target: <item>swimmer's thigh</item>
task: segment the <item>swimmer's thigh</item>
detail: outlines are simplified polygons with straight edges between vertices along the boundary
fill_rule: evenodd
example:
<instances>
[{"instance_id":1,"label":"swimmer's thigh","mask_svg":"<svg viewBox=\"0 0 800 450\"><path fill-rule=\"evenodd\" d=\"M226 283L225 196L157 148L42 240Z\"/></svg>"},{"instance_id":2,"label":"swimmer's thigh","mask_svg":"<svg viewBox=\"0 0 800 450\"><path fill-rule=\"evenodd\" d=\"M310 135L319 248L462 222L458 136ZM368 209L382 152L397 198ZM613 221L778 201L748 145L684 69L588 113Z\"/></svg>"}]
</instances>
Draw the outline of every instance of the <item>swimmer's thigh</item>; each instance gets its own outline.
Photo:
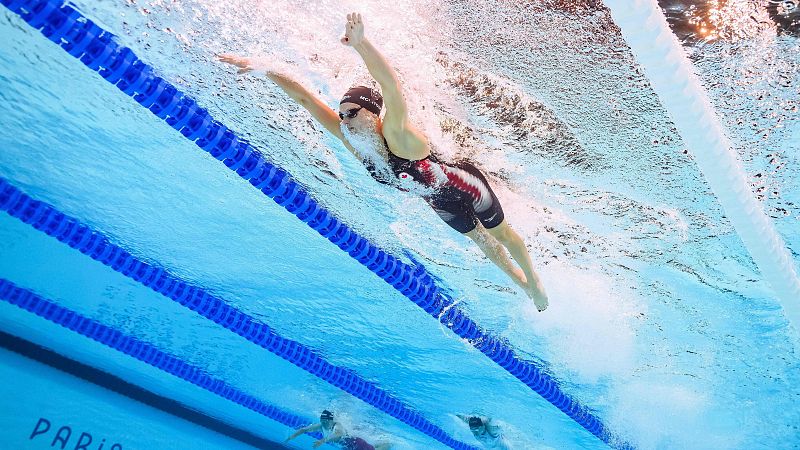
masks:
<instances>
[{"instance_id":1,"label":"swimmer's thigh","mask_svg":"<svg viewBox=\"0 0 800 450\"><path fill-rule=\"evenodd\" d=\"M454 201L429 201L430 205L441 219L451 227L460 233L465 234L475 229L477 225L477 218L474 211L468 202L460 200Z\"/></svg>"},{"instance_id":2,"label":"swimmer's thigh","mask_svg":"<svg viewBox=\"0 0 800 450\"><path fill-rule=\"evenodd\" d=\"M476 198L473 202L472 208L476 217L487 230L494 228L501 224L505 220L504 212L496 195L492 189L483 173L479 169L469 162L461 162L455 166L474 176L480 185L480 191L488 192L489 197L488 201L484 201L483 198Z\"/></svg>"}]
</instances>

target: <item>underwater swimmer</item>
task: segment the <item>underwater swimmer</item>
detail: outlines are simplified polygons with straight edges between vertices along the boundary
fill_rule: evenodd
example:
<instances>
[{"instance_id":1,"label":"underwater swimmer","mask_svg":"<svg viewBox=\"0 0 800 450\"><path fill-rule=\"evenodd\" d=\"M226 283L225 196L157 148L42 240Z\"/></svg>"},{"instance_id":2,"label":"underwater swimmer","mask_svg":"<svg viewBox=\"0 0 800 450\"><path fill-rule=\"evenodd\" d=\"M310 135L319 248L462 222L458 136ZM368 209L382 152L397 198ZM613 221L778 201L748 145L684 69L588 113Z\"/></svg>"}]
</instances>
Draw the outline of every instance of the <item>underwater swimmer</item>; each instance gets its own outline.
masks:
<instances>
[{"instance_id":1,"label":"underwater swimmer","mask_svg":"<svg viewBox=\"0 0 800 450\"><path fill-rule=\"evenodd\" d=\"M350 436L341 424L335 420L332 411L324 410L320 416L320 423L307 426L299 429L286 439L287 442L303 434L318 431L322 432L323 438L314 442L313 448L317 448L326 443L338 444L344 450L388 450L392 447L390 443L383 443L373 446L361 438Z\"/></svg>"},{"instance_id":2,"label":"underwater swimmer","mask_svg":"<svg viewBox=\"0 0 800 450\"><path fill-rule=\"evenodd\" d=\"M509 450L509 444L505 439L499 426L493 423L491 418L476 416L472 416L457 414L457 417L466 423L475 438L482 444L484 448L493 449Z\"/></svg>"},{"instance_id":3,"label":"underwater swimmer","mask_svg":"<svg viewBox=\"0 0 800 450\"><path fill-rule=\"evenodd\" d=\"M267 70L265 74L291 98L309 111L314 118L341 141L363 163L374 178L380 182L394 185L404 190L418 192L448 225L473 240L488 258L502 270L533 299L538 311L545 311L549 300L533 267L530 256L521 237L511 228L505 218L502 207L483 174L472 164L465 162L450 164L440 162L432 153L428 140L409 120L407 107L398 78L389 64L364 35L364 24L360 14L348 14L342 43L355 49L382 90L383 96L375 90L364 86L355 86L348 90L340 101L338 114L308 90L284 75ZM239 67L239 74L261 69L252 59L230 55L219 55L221 61ZM507 250L519 267L513 264L503 247ZM382 120L380 115L385 101L386 111ZM482 232L478 226L478 221L487 232Z\"/></svg>"}]
</instances>

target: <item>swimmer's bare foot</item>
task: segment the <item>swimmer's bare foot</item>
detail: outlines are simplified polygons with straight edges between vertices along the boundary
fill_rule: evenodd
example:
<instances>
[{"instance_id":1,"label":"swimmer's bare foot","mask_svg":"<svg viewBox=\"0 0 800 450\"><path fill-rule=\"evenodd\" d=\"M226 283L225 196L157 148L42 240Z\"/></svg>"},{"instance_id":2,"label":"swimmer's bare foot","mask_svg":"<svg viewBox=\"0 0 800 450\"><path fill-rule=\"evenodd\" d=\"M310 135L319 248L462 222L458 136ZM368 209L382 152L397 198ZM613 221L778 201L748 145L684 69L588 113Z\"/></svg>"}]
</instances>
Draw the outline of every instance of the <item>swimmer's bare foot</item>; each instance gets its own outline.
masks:
<instances>
[{"instance_id":1,"label":"swimmer's bare foot","mask_svg":"<svg viewBox=\"0 0 800 450\"><path fill-rule=\"evenodd\" d=\"M534 281L527 286L526 287L526 293L534 302L539 312L546 310L549 305L549 301L547 295L539 284Z\"/></svg>"},{"instance_id":2,"label":"swimmer's bare foot","mask_svg":"<svg viewBox=\"0 0 800 450\"><path fill-rule=\"evenodd\" d=\"M532 280L533 282L529 283L526 277L522 271L518 269L513 270L512 278L517 285L522 289L529 298L533 300L539 312L543 311L548 307L549 303L547 295L539 285L536 279Z\"/></svg>"},{"instance_id":3,"label":"swimmer's bare foot","mask_svg":"<svg viewBox=\"0 0 800 450\"><path fill-rule=\"evenodd\" d=\"M547 294L542 293L541 295L535 295L532 297L536 306L538 311L541 312L545 311L549 305L549 301L546 295Z\"/></svg>"}]
</instances>

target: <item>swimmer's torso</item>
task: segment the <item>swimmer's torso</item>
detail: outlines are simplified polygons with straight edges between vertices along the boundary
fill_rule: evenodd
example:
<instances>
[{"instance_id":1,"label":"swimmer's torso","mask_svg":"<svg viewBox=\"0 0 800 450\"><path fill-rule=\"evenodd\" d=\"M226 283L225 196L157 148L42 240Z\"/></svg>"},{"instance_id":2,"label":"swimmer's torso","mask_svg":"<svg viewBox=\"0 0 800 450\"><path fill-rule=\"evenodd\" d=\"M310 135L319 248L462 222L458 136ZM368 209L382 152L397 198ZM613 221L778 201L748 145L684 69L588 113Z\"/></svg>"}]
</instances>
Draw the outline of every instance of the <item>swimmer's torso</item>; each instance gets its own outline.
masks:
<instances>
[{"instance_id":1,"label":"swimmer's torso","mask_svg":"<svg viewBox=\"0 0 800 450\"><path fill-rule=\"evenodd\" d=\"M442 163L432 154L425 158L417 160L408 160L400 157L389 150L388 145L384 140L380 149L373 140L370 148L353 145L370 174L380 183L392 185L402 190L418 194L427 202L448 225L462 233L472 230L479 219L485 228L492 228L500 224L504 219L502 208L484 176L475 166L468 162L449 164Z\"/></svg>"}]
</instances>

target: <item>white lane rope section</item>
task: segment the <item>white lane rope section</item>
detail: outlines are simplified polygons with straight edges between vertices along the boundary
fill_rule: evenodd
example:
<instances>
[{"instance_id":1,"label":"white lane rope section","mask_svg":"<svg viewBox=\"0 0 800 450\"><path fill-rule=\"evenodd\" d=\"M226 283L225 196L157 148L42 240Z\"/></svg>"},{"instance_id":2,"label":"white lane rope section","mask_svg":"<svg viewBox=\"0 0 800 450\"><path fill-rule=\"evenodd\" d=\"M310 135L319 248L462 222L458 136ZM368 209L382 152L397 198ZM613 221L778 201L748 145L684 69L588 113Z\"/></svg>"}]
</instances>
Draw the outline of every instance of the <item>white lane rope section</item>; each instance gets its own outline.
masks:
<instances>
[{"instance_id":1,"label":"white lane rope section","mask_svg":"<svg viewBox=\"0 0 800 450\"><path fill-rule=\"evenodd\" d=\"M676 36L672 32L656 0L604 0L622 34L650 81L662 104L669 113L677 129L751 256L781 303L786 316L796 333L800 332L800 280L788 249L751 190L740 161L715 112L710 100Z\"/></svg>"}]
</instances>

